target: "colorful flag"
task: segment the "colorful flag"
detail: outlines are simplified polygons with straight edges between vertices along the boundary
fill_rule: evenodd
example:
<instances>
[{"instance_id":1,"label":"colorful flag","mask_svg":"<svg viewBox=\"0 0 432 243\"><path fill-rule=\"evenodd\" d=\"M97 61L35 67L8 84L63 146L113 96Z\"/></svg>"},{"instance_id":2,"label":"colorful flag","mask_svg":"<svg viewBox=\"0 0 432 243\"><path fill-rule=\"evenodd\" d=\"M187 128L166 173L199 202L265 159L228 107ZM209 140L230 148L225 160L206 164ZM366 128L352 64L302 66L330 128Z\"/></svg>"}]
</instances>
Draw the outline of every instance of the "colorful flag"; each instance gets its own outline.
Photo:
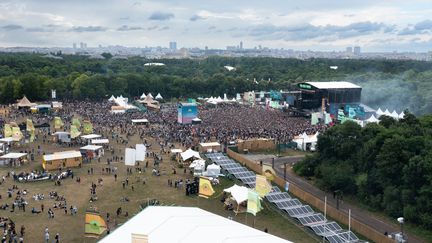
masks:
<instances>
[{"instance_id":1,"label":"colorful flag","mask_svg":"<svg viewBox=\"0 0 432 243\"><path fill-rule=\"evenodd\" d=\"M208 198L213 195L215 191L214 190L212 187L211 183L209 179L205 177L200 177L199 182L199 196L201 197Z\"/></svg>"},{"instance_id":2,"label":"colorful flag","mask_svg":"<svg viewBox=\"0 0 432 243\"><path fill-rule=\"evenodd\" d=\"M256 191L250 189L248 192L247 211L247 212L253 214L255 217L257 212L258 213L262 208L259 195L258 194Z\"/></svg>"},{"instance_id":3,"label":"colorful flag","mask_svg":"<svg viewBox=\"0 0 432 243\"><path fill-rule=\"evenodd\" d=\"M86 120L85 120L83 124L83 133L86 134L91 134L93 131L93 127L90 121Z\"/></svg>"},{"instance_id":4,"label":"colorful flag","mask_svg":"<svg viewBox=\"0 0 432 243\"><path fill-rule=\"evenodd\" d=\"M20 141L22 139L23 135L21 132L19 127L12 127L12 137L14 141Z\"/></svg>"},{"instance_id":5,"label":"colorful flag","mask_svg":"<svg viewBox=\"0 0 432 243\"><path fill-rule=\"evenodd\" d=\"M91 237L98 238L107 228L107 226L103 218L101 217L99 213L95 212L86 212L85 219L85 236L87 237Z\"/></svg>"},{"instance_id":6,"label":"colorful flag","mask_svg":"<svg viewBox=\"0 0 432 243\"><path fill-rule=\"evenodd\" d=\"M271 190L271 185L268 183L267 178L266 176L260 175L256 175L256 185L255 189L257 193L258 193L260 197L263 197L267 195Z\"/></svg>"},{"instance_id":7,"label":"colorful flag","mask_svg":"<svg viewBox=\"0 0 432 243\"><path fill-rule=\"evenodd\" d=\"M80 119L75 118L73 118L72 123L72 125L74 125L78 128L82 127L81 126L81 124L79 120Z\"/></svg>"},{"instance_id":8,"label":"colorful flag","mask_svg":"<svg viewBox=\"0 0 432 243\"><path fill-rule=\"evenodd\" d=\"M12 129L10 125L11 124L5 124L4 127L4 137L11 137L13 134Z\"/></svg>"},{"instance_id":9,"label":"colorful flag","mask_svg":"<svg viewBox=\"0 0 432 243\"><path fill-rule=\"evenodd\" d=\"M55 117L54 120L54 125L55 129L61 129L59 128L63 127L64 123L62 121L60 117Z\"/></svg>"},{"instance_id":10,"label":"colorful flag","mask_svg":"<svg viewBox=\"0 0 432 243\"><path fill-rule=\"evenodd\" d=\"M75 138L79 136L81 133L75 125L71 125L70 130L71 138Z\"/></svg>"}]
</instances>

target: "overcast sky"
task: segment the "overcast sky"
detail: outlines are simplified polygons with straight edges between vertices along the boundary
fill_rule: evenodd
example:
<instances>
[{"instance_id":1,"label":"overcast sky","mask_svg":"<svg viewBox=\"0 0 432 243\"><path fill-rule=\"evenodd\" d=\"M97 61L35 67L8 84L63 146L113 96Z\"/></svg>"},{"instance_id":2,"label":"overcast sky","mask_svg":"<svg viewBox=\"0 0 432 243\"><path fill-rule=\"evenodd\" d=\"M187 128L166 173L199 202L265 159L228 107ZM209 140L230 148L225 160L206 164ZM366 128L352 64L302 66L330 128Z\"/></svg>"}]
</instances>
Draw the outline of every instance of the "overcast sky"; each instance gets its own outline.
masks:
<instances>
[{"instance_id":1,"label":"overcast sky","mask_svg":"<svg viewBox=\"0 0 432 243\"><path fill-rule=\"evenodd\" d=\"M343 50L348 46L361 46L364 51L432 51L432 0L302 0L298 1L280 0L94 0L0 0L0 46L46 46L71 47L72 43L86 42L89 47L99 45L122 45L132 47L159 46L168 46L168 41L177 41L179 47L224 48L228 45L237 45L242 40L245 48L252 48L259 45L276 48L303 50Z\"/></svg>"}]
</instances>

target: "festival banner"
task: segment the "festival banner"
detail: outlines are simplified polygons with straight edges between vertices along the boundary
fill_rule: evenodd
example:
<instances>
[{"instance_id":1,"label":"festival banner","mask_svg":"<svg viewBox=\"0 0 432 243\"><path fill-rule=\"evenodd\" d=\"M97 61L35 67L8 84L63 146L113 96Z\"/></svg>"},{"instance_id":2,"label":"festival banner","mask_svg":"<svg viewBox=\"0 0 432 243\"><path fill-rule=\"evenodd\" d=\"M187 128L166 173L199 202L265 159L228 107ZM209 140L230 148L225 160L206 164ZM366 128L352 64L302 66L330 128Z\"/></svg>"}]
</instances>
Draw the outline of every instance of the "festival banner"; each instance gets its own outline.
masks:
<instances>
[{"instance_id":1,"label":"festival banner","mask_svg":"<svg viewBox=\"0 0 432 243\"><path fill-rule=\"evenodd\" d=\"M10 124L5 124L4 127L4 137L12 137L13 133L12 130L12 126L11 128Z\"/></svg>"},{"instance_id":2,"label":"festival banner","mask_svg":"<svg viewBox=\"0 0 432 243\"><path fill-rule=\"evenodd\" d=\"M81 133L75 125L71 125L70 130L71 137L72 139L77 137L80 136Z\"/></svg>"},{"instance_id":3,"label":"festival banner","mask_svg":"<svg viewBox=\"0 0 432 243\"><path fill-rule=\"evenodd\" d=\"M260 197L263 197L267 195L271 190L271 185L268 183L267 178L266 176L256 174L256 185L255 189L257 193L258 193Z\"/></svg>"},{"instance_id":4,"label":"festival banner","mask_svg":"<svg viewBox=\"0 0 432 243\"><path fill-rule=\"evenodd\" d=\"M83 123L83 133L86 134L91 134L93 131L93 127L90 121L86 120Z\"/></svg>"},{"instance_id":5,"label":"festival banner","mask_svg":"<svg viewBox=\"0 0 432 243\"><path fill-rule=\"evenodd\" d=\"M213 195L215 191L214 190L209 179L205 177L200 177L199 182L199 196L201 197L208 198Z\"/></svg>"},{"instance_id":6,"label":"festival banner","mask_svg":"<svg viewBox=\"0 0 432 243\"><path fill-rule=\"evenodd\" d=\"M247 208L247 212L252 214L255 216L257 215L255 214L262 210L259 194L255 191L250 189L249 191L248 189L248 195Z\"/></svg>"},{"instance_id":7,"label":"festival banner","mask_svg":"<svg viewBox=\"0 0 432 243\"><path fill-rule=\"evenodd\" d=\"M19 141L23 138L23 134L21 132L19 127L12 127L12 137L14 140L15 141Z\"/></svg>"},{"instance_id":8,"label":"festival banner","mask_svg":"<svg viewBox=\"0 0 432 243\"><path fill-rule=\"evenodd\" d=\"M85 236L88 237L98 238L107 228L107 226L104 220L100 215L99 213L95 212L86 212L85 219Z\"/></svg>"},{"instance_id":9,"label":"festival banner","mask_svg":"<svg viewBox=\"0 0 432 243\"><path fill-rule=\"evenodd\" d=\"M33 123L31 119L27 119L26 124L26 130L30 132L35 130L34 124Z\"/></svg>"},{"instance_id":10,"label":"festival banner","mask_svg":"<svg viewBox=\"0 0 432 243\"><path fill-rule=\"evenodd\" d=\"M82 127L81 126L81 124L79 120L80 119L74 118L72 120L72 125L74 125L78 128Z\"/></svg>"},{"instance_id":11,"label":"festival banner","mask_svg":"<svg viewBox=\"0 0 432 243\"><path fill-rule=\"evenodd\" d=\"M59 129L64 126L64 124L61 119L60 117L55 117L54 120L54 125L55 129Z\"/></svg>"}]
</instances>

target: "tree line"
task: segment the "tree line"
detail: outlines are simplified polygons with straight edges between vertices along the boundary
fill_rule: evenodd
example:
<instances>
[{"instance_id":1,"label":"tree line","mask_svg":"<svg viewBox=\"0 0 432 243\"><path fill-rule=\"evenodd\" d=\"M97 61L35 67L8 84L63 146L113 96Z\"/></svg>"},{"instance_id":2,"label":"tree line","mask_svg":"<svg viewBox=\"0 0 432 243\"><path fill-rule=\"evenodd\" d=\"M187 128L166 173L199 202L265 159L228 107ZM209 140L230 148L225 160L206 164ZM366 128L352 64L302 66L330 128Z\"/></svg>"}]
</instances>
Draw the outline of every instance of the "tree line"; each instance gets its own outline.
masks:
<instances>
[{"instance_id":1,"label":"tree line","mask_svg":"<svg viewBox=\"0 0 432 243\"><path fill-rule=\"evenodd\" d=\"M416 114L432 112L432 67L430 62L390 60L353 60L331 59L311 59L305 60L295 59L242 57L234 58L213 56L203 59L163 59L151 60L140 57L131 57L127 59L115 59L106 53L105 59L93 59L87 56L69 55L61 55L62 59L47 58L39 54L13 53L0 53L0 103L11 103L25 95L32 101L47 100L50 96L50 89L56 89L59 99L104 99L112 95L120 95L132 97L140 96L144 92L160 93L167 98L210 96L221 96L225 93L231 96L249 90L285 90L295 83L305 81L345 80L354 82L363 86L366 103L376 106L385 105L391 109L395 100L403 102L403 106ZM143 66L149 62L162 62L166 66ZM237 70L229 71L224 68L225 65L233 66ZM402 94L397 98L391 97L394 93ZM330 69L329 66L338 66L337 70Z\"/></svg>"},{"instance_id":2,"label":"tree line","mask_svg":"<svg viewBox=\"0 0 432 243\"><path fill-rule=\"evenodd\" d=\"M429 230L432 229L432 115L428 115L417 118L408 112L404 119L397 121L390 117L384 116L380 117L380 124L369 124L363 128L352 122L348 122L332 127L318 136L317 152L294 166L295 172L303 176L314 177L318 186L328 191L341 191L346 195L351 195L358 200L368 206L381 211L394 218L403 216L407 221Z\"/></svg>"}]
</instances>

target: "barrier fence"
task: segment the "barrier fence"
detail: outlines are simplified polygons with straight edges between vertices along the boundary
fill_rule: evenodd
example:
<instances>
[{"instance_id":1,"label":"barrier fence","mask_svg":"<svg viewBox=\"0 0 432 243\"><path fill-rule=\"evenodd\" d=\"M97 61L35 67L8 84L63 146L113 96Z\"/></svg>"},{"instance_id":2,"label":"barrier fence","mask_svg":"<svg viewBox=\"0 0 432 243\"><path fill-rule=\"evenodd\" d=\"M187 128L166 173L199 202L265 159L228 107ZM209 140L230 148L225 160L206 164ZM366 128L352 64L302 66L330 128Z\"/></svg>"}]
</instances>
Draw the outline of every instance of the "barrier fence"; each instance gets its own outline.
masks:
<instances>
[{"instance_id":1,"label":"barrier fence","mask_svg":"<svg viewBox=\"0 0 432 243\"><path fill-rule=\"evenodd\" d=\"M366 237L371 240L375 242L384 243L395 243L394 239L391 239L384 235L383 232L380 232L368 225L363 223L356 219L351 217L351 229ZM310 193L303 190L295 184L290 183L289 192L296 197L302 200L312 206L320 210L324 210L324 201L321 199L316 197ZM235 152L228 148L227 151L227 155L255 172L258 174L262 174L262 167L257 163ZM347 225L349 224L349 219L348 214L344 212L339 210L332 206L327 204L326 211L327 211L327 215L337 221ZM275 174L273 182L274 183L282 188L286 187L285 186L285 180Z\"/></svg>"}]
</instances>

